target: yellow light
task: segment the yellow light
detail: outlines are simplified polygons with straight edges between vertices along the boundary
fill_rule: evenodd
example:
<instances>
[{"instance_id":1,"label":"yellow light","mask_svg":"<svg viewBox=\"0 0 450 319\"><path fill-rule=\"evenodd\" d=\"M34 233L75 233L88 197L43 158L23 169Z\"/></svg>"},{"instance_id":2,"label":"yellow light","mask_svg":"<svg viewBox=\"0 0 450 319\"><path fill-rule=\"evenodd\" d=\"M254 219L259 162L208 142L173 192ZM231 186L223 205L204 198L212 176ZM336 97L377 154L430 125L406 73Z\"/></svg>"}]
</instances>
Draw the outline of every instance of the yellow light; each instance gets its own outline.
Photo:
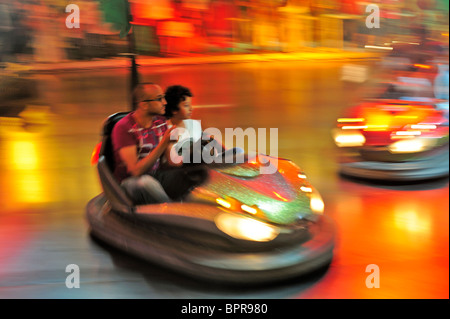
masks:
<instances>
[{"instance_id":1,"label":"yellow light","mask_svg":"<svg viewBox=\"0 0 450 319\"><path fill-rule=\"evenodd\" d=\"M338 117L337 122L341 123L346 122L363 122L364 120L364 118L339 118Z\"/></svg>"},{"instance_id":2,"label":"yellow light","mask_svg":"<svg viewBox=\"0 0 450 319\"><path fill-rule=\"evenodd\" d=\"M317 193L313 193L310 200L310 207L313 212L322 214L324 212L324 208L325 206L323 201L320 195L316 192Z\"/></svg>"},{"instance_id":3,"label":"yellow light","mask_svg":"<svg viewBox=\"0 0 450 319\"><path fill-rule=\"evenodd\" d=\"M414 120L418 118L418 116L416 115L396 115L393 117L397 118L410 120Z\"/></svg>"},{"instance_id":4,"label":"yellow light","mask_svg":"<svg viewBox=\"0 0 450 319\"><path fill-rule=\"evenodd\" d=\"M216 198L216 202L220 205L226 208L230 208L231 207L231 203L230 203L227 201L221 198Z\"/></svg>"},{"instance_id":5,"label":"yellow light","mask_svg":"<svg viewBox=\"0 0 450 319\"><path fill-rule=\"evenodd\" d=\"M274 226L253 219L248 217L233 215L225 213L220 213L222 214L217 215L215 219L216 226L223 232L234 238L247 240L258 241L263 242L273 240L279 234L279 230Z\"/></svg>"},{"instance_id":6,"label":"yellow light","mask_svg":"<svg viewBox=\"0 0 450 319\"><path fill-rule=\"evenodd\" d=\"M334 139L337 146L340 147L363 146L365 142L365 138L362 134L358 133L353 133L355 134L337 134Z\"/></svg>"},{"instance_id":7,"label":"yellow light","mask_svg":"<svg viewBox=\"0 0 450 319\"><path fill-rule=\"evenodd\" d=\"M301 186L300 189L301 191L310 193L311 191L312 193L312 189L311 187Z\"/></svg>"},{"instance_id":8,"label":"yellow light","mask_svg":"<svg viewBox=\"0 0 450 319\"><path fill-rule=\"evenodd\" d=\"M422 64L414 64L414 66L418 68L429 69L431 68L431 66Z\"/></svg>"},{"instance_id":9,"label":"yellow light","mask_svg":"<svg viewBox=\"0 0 450 319\"><path fill-rule=\"evenodd\" d=\"M302 174L298 174L298 177L301 179L305 179L308 177L306 175Z\"/></svg>"},{"instance_id":10,"label":"yellow light","mask_svg":"<svg viewBox=\"0 0 450 319\"><path fill-rule=\"evenodd\" d=\"M273 192L275 196L284 201L287 202L288 200L276 192Z\"/></svg>"},{"instance_id":11,"label":"yellow light","mask_svg":"<svg viewBox=\"0 0 450 319\"><path fill-rule=\"evenodd\" d=\"M30 133L25 135L26 140L18 139L11 140L7 145L8 154L11 156L9 161L14 175L13 183L10 191L13 198L19 199L21 203L37 203L49 201L48 193L46 192L47 188L45 184L46 176L40 168L39 154L37 145Z\"/></svg>"},{"instance_id":12,"label":"yellow light","mask_svg":"<svg viewBox=\"0 0 450 319\"><path fill-rule=\"evenodd\" d=\"M251 207L247 205L243 204L242 206L241 204L241 208L242 210L247 212L253 215L257 214L257 209L256 209L253 207Z\"/></svg>"},{"instance_id":13,"label":"yellow light","mask_svg":"<svg viewBox=\"0 0 450 319\"><path fill-rule=\"evenodd\" d=\"M405 140L401 140L394 143L389 146L388 148L391 153L411 153L420 152L425 150L427 145L426 141L423 139L409 139Z\"/></svg>"},{"instance_id":14,"label":"yellow light","mask_svg":"<svg viewBox=\"0 0 450 319\"><path fill-rule=\"evenodd\" d=\"M29 141L16 141L13 145L13 163L16 169L27 169L32 170L37 168L38 159L35 144Z\"/></svg>"},{"instance_id":15,"label":"yellow light","mask_svg":"<svg viewBox=\"0 0 450 319\"><path fill-rule=\"evenodd\" d=\"M399 211L395 212L394 219L395 226L400 229L408 231L408 232L417 233L429 234L431 229L430 224L430 220L426 214L419 214L413 210L408 211Z\"/></svg>"}]
</instances>

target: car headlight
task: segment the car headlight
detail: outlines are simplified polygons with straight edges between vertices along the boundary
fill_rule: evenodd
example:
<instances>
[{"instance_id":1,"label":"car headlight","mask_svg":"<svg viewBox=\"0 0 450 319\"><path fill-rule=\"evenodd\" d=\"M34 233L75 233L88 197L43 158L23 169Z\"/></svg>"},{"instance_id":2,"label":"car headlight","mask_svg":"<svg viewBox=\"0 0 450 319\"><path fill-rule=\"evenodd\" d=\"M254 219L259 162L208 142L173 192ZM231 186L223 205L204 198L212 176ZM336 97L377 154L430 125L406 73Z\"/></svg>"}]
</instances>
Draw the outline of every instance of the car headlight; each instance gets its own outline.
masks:
<instances>
[{"instance_id":1,"label":"car headlight","mask_svg":"<svg viewBox=\"0 0 450 319\"><path fill-rule=\"evenodd\" d=\"M351 147L362 146L364 145L366 140L364 136L359 132L343 132L341 131L334 134L334 140L337 146L340 147Z\"/></svg>"},{"instance_id":2,"label":"car headlight","mask_svg":"<svg viewBox=\"0 0 450 319\"><path fill-rule=\"evenodd\" d=\"M314 213L323 214L325 206L323 200L321 196L317 191L313 191L310 197L310 207L311 209Z\"/></svg>"},{"instance_id":3,"label":"car headlight","mask_svg":"<svg viewBox=\"0 0 450 319\"><path fill-rule=\"evenodd\" d=\"M280 231L277 227L271 225L248 217L235 215L226 213L221 213L216 216L215 221L216 226L223 232L234 238L255 241L263 242L270 241L277 237Z\"/></svg>"},{"instance_id":4,"label":"car headlight","mask_svg":"<svg viewBox=\"0 0 450 319\"><path fill-rule=\"evenodd\" d=\"M426 138L414 138L412 139L400 140L388 146L389 151L392 153L415 153L424 151L432 147L435 143L434 139Z\"/></svg>"}]
</instances>

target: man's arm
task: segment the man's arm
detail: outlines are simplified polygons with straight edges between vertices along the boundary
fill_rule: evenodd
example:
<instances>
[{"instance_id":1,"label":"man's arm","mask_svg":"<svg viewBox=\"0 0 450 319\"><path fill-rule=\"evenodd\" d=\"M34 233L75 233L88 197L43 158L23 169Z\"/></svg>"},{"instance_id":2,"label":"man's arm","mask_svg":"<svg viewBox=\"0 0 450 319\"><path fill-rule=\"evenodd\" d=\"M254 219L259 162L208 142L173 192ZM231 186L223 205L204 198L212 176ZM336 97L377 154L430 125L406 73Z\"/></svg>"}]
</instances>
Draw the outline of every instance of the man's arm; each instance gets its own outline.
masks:
<instances>
[{"instance_id":1,"label":"man's arm","mask_svg":"<svg viewBox=\"0 0 450 319\"><path fill-rule=\"evenodd\" d=\"M137 155L137 146L133 145L127 146L120 149L119 152L120 157L125 164L129 173L133 176L139 176L147 172L165 152L169 144L170 140L170 132L174 129L172 128L166 131L161 141L145 158L139 159Z\"/></svg>"},{"instance_id":2,"label":"man's arm","mask_svg":"<svg viewBox=\"0 0 450 319\"><path fill-rule=\"evenodd\" d=\"M163 154L164 150L159 144L156 148L151 151L147 156L139 160L137 153L137 147L134 145L124 147L119 150L119 154L122 160L125 164L129 173L133 176L140 176L146 172L155 164L159 157Z\"/></svg>"}]
</instances>

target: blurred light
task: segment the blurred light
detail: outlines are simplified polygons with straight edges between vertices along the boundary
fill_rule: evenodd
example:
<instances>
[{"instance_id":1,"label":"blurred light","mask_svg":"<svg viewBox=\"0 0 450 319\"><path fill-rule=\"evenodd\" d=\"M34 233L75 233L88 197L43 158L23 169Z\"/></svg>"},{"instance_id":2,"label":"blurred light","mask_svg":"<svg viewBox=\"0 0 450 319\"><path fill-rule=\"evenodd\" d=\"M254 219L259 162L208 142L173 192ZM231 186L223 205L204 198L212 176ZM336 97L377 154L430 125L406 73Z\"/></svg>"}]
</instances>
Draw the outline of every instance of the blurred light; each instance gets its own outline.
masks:
<instances>
[{"instance_id":1,"label":"blurred light","mask_svg":"<svg viewBox=\"0 0 450 319\"><path fill-rule=\"evenodd\" d=\"M388 148L391 153L412 153L424 151L426 148L426 144L425 139L407 139L409 140L404 140L398 141L390 145Z\"/></svg>"},{"instance_id":2,"label":"blurred light","mask_svg":"<svg viewBox=\"0 0 450 319\"><path fill-rule=\"evenodd\" d=\"M343 130L358 129L365 129L368 127L365 125L361 126L343 126L342 128Z\"/></svg>"},{"instance_id":3,"label":"blurred light","mask_svg":"<svg viewBox=\"0 0 450 319\"><path fill-rule=\"evenodd\" d=\"M365 45L365 48L368 49L373 49L388 50L393 50L393 47L387 47L379 46L369 45Z\"/></svg>"},{"instance_id":4,"label":"blurred light","mask_svg":"<svg viewBox=\"0 0 450 319\"><path fill-rule=\"evenodd\" d=\"M394 134L398 135L407 136L417 136L421 135L421 131L398 131Z\"/></svg>"},{"instance_id":5,"label":"blurred light","mask_svg":"<svg viewBox=\"0 0 450 319\"><path fill-rule=\"evenodd\" d=\"M411 125L411 128L414 129L425 130L432 129L436 129L437 127L436 125L430 124L414 124L416 125Z\"/></svg>"},{"instance_id":6,"label":"blurred light","mask_svg":"<svg viewBox=\"0 0 450 319\"><path fill-rule=\"evenodd\" d=\"M364 145L365 141L366 141L364 136L362 134L358 133L353 133L355 134L341 134L336 136L335 139L335 143L340 147L349 147L360 146Z\"/></svg>"},{"instance_id":7,"label":"blurred light","mask_svg":"<svg viewBox=\"0 0 450 319\"><path fill-rule=\"evenodd\" d=\"M338 117L337 122L341 123L346 122L363 122L364 120L364 118L339 118Z\"/></svg>"},{"instance_id":8,"label":"blurred light","mask_svg":"<svg viewBox=\"0 0 450 319\"><path fill-rule=\"evenodd\" d=\"M287 202L288 200L276 192L273 192L275 196L284 201Z\"/></svg>"},{"instance_id":9,"label":"blurred light","mask_svg":"<svg viewBox=\"0 0 450 319\"><path fill-rule=\"evenodd\" d=\"M48 199L44 190L43 185L43 176L39 172L34 170L28 171L23 171L16 175L15 186L17 187L18 195L20 198L21 202L28 203L33 203L46 202Z\"/></svg>"},{"instance_id":10,"label":"blurred light","mask_svg":"<svg viewBox=\"0 0 450 319\"><path fill-rule=\"evenodd\" d=\"M324 208L325 206L323 201L322 198L318 192L314 192L311 196L310 201L310 207L313 212L322 214L324 212Z\"/></svg>"},{"instance_id":11,"label":"blurred light","mask_svg":"<svg viewBox=\"0 0 450 319\"><path fill-rule=\"evenodd\" d=\"M392 41L392 43L397 44L405 44L416 45L420 45L420 43L414 42L410 42L396 41Z\"/></svg>"},{"instance_id":12,"label":"blurred light","mask_svg":"<svg viewBox=\"0 0 450 319\"><path fill-rule=\"evenodd\" d=\"M257 214L257 209L244 204L245 205L241 205L241 209L244 211L249 213L253 215Z\"/></svg>"},{"instance_id":13,"label":"blurred light","mask_svg":"<svg viewBox=\"0 0 450 319\"><path fill-rule=\"evenodd\" d=\"M95 165L97 164L99 159L99 155L102 143L100 141L95 147L91 155L91 165Z\"/></svg>"},{"instance_id":14,"label":"blurred light","mask_svg":"<svg viewBox=\"0 0 450 319\"><path fill-rule=\"evenodd\" d=\"M9 147L10 152L6 152L11 156L10 161L14 173L13 186L11 190L13 195L22 203L36 203L48 201L49 197L44 184L46 177L39 168L39 156L36 143L33 139L33 135L27 134L25 138L28 140L12 140Z\"/></svg>"},{"instance_id":15,"label":"blurred light","mask_svg":"<svg viewBox=\"0 0 450 319\"><path fill-rule=\"evenodd\" d=\"M279 234L279 230L275 227L265 223L247 217L232 215L223 213L216 216L215 221L217 227L223 232L234 238L239 239L249 240L263 242L273 240Z\"/></svg>"},{"instance_id":16,"label":"blurred light","mask_svg":"<svg viewBox=\"0 0 450 319\"><path fill-rule=\"evenodd\" d=\"M365 129L372 131L383 131L387 130L389 126L384 124L382 125L367 125L367 128Z\"/></svg>"},{"instance_id":17,"label":"blurred light","mask_svg":"<svg viewBox=\"0 0 450 319\"><path fill-rule=\"evenodd\" d=\"M301 189L300 190L304 192L308 192L308 193L312 192L312 188L311 187L303 186L299 188Z\"/></svg>"},{"instance_id":18,"label":"blurred light","mask_svg":"<svg viewBox=\"0 0 450 319\"><path fill-rule=\"evenodd\" d=\"M231 207L231 203L230 203L227 201L221 198L216 198L216 202L220 205L226 208L230 208Z\"/></svg>"},{"instance_id":19,"label":"blurred light","mask_svg":"<svg viewBox=\"0 0 450 319\"><path fill-rule=\"evenodd\" d=\"M414 64L414 67L425 69L431 69L431 66L422 64Z\"/></svg>"},{"instance_id":20,"label":"blurred light","mask_svg":"<svg viewBox=\"0 0 450 319\"><path fill-rule=\"evenodd\" d=\"M418 233L424 233L428 234L431 229L430 224L430 220L427 218L428 216L419 215L416 211L411 210L409 211L404 211L396 212L394 218L394 222L397 228L405 230L409 232Z\"/></svg>"},{"instance_id":21,"label":"blurred light","mask_svg":"<svg viewBox=\"0 0 450 319\"><path fill-rule=\"evenodd\" d=\"M33 142L27 141L16 141L13 145L12 156L13 154L13 163L16 169L27 170L32 170L37 168L38 159L35 146Z\"/></svg>"},{"instance_id":22,"label":"blurred light","mask_svg":"<svg viewBox=\"0 0 450 319\"><path fill-rule=\"evenodd\" d=\"M400 118L402 119L406 119L413 120L418 118L418 116L414 115L396 115L393 117L400 119Z\"/></svg>"},{"instance_id":23,"label":"blurred light","mask_svg":"<svg viewBox=\"0 0 450 319\"><path fill-rule=\"evenodd\" d=\"M392 138L390 139L394 140L407 139L412 139L416 137L412 135L394 135L390 137Z\"/></svg>"},{"instance_id":24,"label":"blurred light","mask_svg":"<svg viewBox=\"0 0 450 319\"><path fill-rule=\"evenodd\" d=\"M301 179L305 179L308 177L306 175L302 174L298 174L298 177Z\"/></svg>"}]
</instances>

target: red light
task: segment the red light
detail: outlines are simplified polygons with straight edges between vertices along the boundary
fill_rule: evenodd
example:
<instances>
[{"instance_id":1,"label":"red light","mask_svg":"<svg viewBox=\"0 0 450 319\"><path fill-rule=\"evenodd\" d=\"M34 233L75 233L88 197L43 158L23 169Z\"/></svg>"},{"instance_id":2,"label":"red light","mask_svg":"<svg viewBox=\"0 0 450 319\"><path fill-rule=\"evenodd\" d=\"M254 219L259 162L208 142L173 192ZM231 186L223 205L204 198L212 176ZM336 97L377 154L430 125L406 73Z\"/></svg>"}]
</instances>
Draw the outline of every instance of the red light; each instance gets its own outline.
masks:
<instances>
[{"instance_id":1,"label":"red light","mask_svg":"<svg viewBox=\"0 0 450 319\"><path fill-rule=\"evenodd\" d=\"M102 143L100 141L95 147L92 153L91 158L91 165L96 165L98 161L99 157L99 155Z\"/></svg>"}]
</instances>

